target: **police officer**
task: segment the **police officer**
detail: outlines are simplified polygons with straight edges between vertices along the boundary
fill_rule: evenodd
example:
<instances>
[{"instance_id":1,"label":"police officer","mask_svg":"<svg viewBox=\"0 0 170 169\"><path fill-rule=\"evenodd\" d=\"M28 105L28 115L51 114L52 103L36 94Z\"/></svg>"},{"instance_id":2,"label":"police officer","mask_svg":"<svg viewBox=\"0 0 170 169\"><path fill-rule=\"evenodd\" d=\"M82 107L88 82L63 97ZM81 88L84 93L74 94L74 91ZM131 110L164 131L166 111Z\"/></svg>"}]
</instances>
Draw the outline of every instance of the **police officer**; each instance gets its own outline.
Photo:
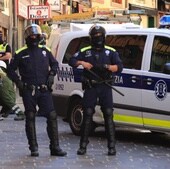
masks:
<instances>
[{"instance_id":1,"label":"police officer","mask_svg":"<svg viewBox=\"0 0 170 169\"><path fill-rule=\"evenodd\" d=\"M39 41L40 45L44 45L45 47L48 36L47 33L42 33L40 37L40 43Z\"/></svg>"},{"instance_id":2,"label":"police officer","mask_svg":"<svg viewBox=\"0 0 170 169\"><path fill-rule=\"evenodd\" d=\"M12 56L11 53L11 48L9 44L3 40L2 30L1 32L0 30L0 60L4 61L7 65L7 67L9 63Z\"/></svg>"},{"instance_id":3,"label":"police officer","mask_svg":"<svg viewBox=\"0 0 170 169\"><path fill-rule=\"evenodd\" d=\"M24 34L26 42L26 45L15 52L15 54L12 58L11 62L8 69L8 74L11 79L15 82L20 91L20 95L22 96L23 102L25 108L25 112L26 122L25 126L30 152L31 150L31 156L39 156L38 149L38 145L36 135L35 123L36 111L36 105L38 105L40 111L43 116L47 118L47 131L50 141L50 146L49 144L50 151L52 156L65 156L67 153L62 150L59 145L58 134L57 119L57 115L54 109L51 91L51 88L54 81L54 76L56 75L58 67L58 63L52 54L50 50L44 46L39 45L40 38L41 32L41 28L36 24L32 24L27 26ZM19 69L19 77L16 72L17 68Z\"/></svg>"},{"instance_id":4,"label":"police officer","mask_svg":"<svg viewBox=\"0 0 170 169\"><path fill-rule=\"evenodd\" d=\"M113 105L112 90L110 86L105 84L106 81L112 83L113 79L113 75L118 72L121 72L123 68L122 61L120 60L118 52L115 51L115 49L105 45L105 37L106 33L104 28L102 26L94 25L89 29L89 35L91 44L88 46L83 48L79 51L70 59L69 64L74 68L82 64L83 68L83 76L82 80L84 92L83 103L83 122L81 127L81 131L80 146L77 152L78 155L84 155L86 152L86 147L89 142L88 138L92 122L92 117L95 112L95 107L98 101L101 107L101 110L103 113L105 124L105 130L107 135L108 145L108 155L116 155L115 142L115 128L113 120Z\"/></svg>"}]
</instances>

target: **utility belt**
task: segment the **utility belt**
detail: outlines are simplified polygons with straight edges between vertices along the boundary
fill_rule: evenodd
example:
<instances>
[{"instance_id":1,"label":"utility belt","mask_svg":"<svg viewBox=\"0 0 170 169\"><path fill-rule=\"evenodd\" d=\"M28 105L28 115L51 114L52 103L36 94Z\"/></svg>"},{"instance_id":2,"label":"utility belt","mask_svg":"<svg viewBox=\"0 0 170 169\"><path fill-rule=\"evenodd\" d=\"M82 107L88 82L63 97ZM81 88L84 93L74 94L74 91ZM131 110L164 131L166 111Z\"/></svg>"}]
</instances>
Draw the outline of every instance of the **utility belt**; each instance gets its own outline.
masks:
<instances>
[{"instance_id":1,"label":"utility belt","mask_svg":"<svg viewBox=\"0 0 170 169\"><path fill-rule=\"evenodd\" d=\"M32 95L35 95L35 91L38 90L43 93L44 92L48 91L48 89L47 85L43 84L39 85L30 85L26 83L24 83L24 89L32 91Z\"/></svg>"}]
</instances>

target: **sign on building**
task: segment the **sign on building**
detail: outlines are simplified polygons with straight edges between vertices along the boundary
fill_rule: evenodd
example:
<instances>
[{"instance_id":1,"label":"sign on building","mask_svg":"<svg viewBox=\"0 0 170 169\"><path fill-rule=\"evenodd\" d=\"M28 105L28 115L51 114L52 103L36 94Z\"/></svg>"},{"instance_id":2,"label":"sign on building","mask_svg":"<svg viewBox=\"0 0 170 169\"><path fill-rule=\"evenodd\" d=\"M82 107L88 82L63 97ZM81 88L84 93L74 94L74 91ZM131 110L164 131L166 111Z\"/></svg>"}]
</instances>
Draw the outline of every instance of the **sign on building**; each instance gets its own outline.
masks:
<instances>
[{"instance_id":1,"label":"sign on building","mask_svg":"<svg viewBox=\"0 0 170 169\"><path fill-rule=\"evenodd\" d=\"M60 1L62 0L49 0L46 2L50 5L51 9L51 10L55 11L59 11L60 10L61 2Z\"/></svg>"},{"instance_id":2,"label":"sign on building","mask_svg":"<svg viewBox=\"0 0 170 169\"><path fill-rule=\"evenodd\" d=\"M44 5L29 5L28 8L28 19L34 20L35 19L49 19L51 17L50 12L50 6L46 5L48 6Z\"/></svg>"},{"instance_id":3,"label":"sign on building","mask_svg":"<svg viewBox=\"0 0 170 169\"><path fill-rule=\"evenodd\" d=\"M28 14L27 7L29 5L31 5L30 1L26 0L18 0L17 7L17 14L22 17L27 19L27 12Z\"/></svg>"},{"instance_id":4,"label":"sign on building","mask_svg":"<svg viewBox=\"0 0 170 169\"><path fill-rule=\"evenodd\" d=\"M39 0L17 0L17 9L16 10L18 15L26 19L28 19L28 5L39 5Z\"/></svg>"}]
</instances>

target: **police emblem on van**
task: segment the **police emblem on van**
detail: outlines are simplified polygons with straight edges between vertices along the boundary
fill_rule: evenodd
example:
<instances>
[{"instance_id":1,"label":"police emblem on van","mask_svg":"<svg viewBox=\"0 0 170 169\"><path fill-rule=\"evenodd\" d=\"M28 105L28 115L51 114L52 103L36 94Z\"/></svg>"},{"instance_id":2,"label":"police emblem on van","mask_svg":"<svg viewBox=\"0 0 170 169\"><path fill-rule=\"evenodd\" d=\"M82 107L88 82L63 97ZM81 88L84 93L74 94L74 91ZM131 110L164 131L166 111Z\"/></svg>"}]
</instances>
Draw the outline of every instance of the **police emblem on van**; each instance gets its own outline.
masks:
<instances>
[{"instance_id":1,"label":"police emblem on van","mask_svg":"<svg viewBox=\"0 0 170 169\"><path fill-rule=\"evenodd\" d=\"M155 95L157 99L161 101L165 99L167 94L167 85L165 81L163 80L159 80L155 85Z\"/></svg>"}]
</instances>

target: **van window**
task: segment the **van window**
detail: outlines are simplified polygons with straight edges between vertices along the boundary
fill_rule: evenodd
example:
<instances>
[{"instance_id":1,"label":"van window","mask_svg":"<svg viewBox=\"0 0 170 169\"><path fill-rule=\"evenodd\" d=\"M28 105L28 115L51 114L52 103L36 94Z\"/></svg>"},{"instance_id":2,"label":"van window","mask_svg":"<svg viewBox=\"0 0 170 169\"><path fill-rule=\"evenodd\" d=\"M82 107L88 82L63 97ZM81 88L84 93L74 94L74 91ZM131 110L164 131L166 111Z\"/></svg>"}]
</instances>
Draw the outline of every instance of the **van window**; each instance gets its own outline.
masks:
<instances>
[{"instance_id":1,"label":"van window","mask_svg":"<svg viewBox=\"0 0 170 169\"><path fill-rule=\"evenodd\" d=\"M143 55L146 39L146 37L145 35L139 36L141 35L108 35L106 39L106 44L116 49L116 52L117 50L123 62L124 68L133 69L137 69L137 70L141 69L141 66Z\"/></svg>"},{"instance_id":2,"label":"van window","mask_svg":"<svg viewBox=\"0 0 170 169\"><path fill-rule=\"evenodd\" d=\"M159 36L155 36L153 43L151 59L150 71L154 72L158 72L163 73L164 65L166 63L170 62L170 38L166 37Z\"/></svg>"},{"instance_id":3,"label":"van window","mask_svg":"<svg viewBox=\"0 0 170 169\"><path fill-rule=\"evenodd\" d=\"M135 69L139 70L141 69L141 65L143 54L144 49L146 40L146 36L144 35L141 36L137 35L108 35L106 38L106 45L113 47L119 54L123 62L124 68ZM65 54L63 59L63 63L68 63L69 60L74 54L75 53L82 48L89 45L90 42L89 37L82 37L80 38L76 38L71 41L68 46Z\"/></svg>"},{"instance_id":4,"label":"van window","mask_svg":"<svg viewBox=\"0 0 170 169\"><path fill-rule=\"evenodd\" d=\"M71 41L68 46L66 50L66 52L63 59L63 63L68 63L68 62L70 58L71 57L78 51L82 48L88 46L90 42L89 37L82 37L80 38L76 38Z\"/></svg>"}]
</instances>

